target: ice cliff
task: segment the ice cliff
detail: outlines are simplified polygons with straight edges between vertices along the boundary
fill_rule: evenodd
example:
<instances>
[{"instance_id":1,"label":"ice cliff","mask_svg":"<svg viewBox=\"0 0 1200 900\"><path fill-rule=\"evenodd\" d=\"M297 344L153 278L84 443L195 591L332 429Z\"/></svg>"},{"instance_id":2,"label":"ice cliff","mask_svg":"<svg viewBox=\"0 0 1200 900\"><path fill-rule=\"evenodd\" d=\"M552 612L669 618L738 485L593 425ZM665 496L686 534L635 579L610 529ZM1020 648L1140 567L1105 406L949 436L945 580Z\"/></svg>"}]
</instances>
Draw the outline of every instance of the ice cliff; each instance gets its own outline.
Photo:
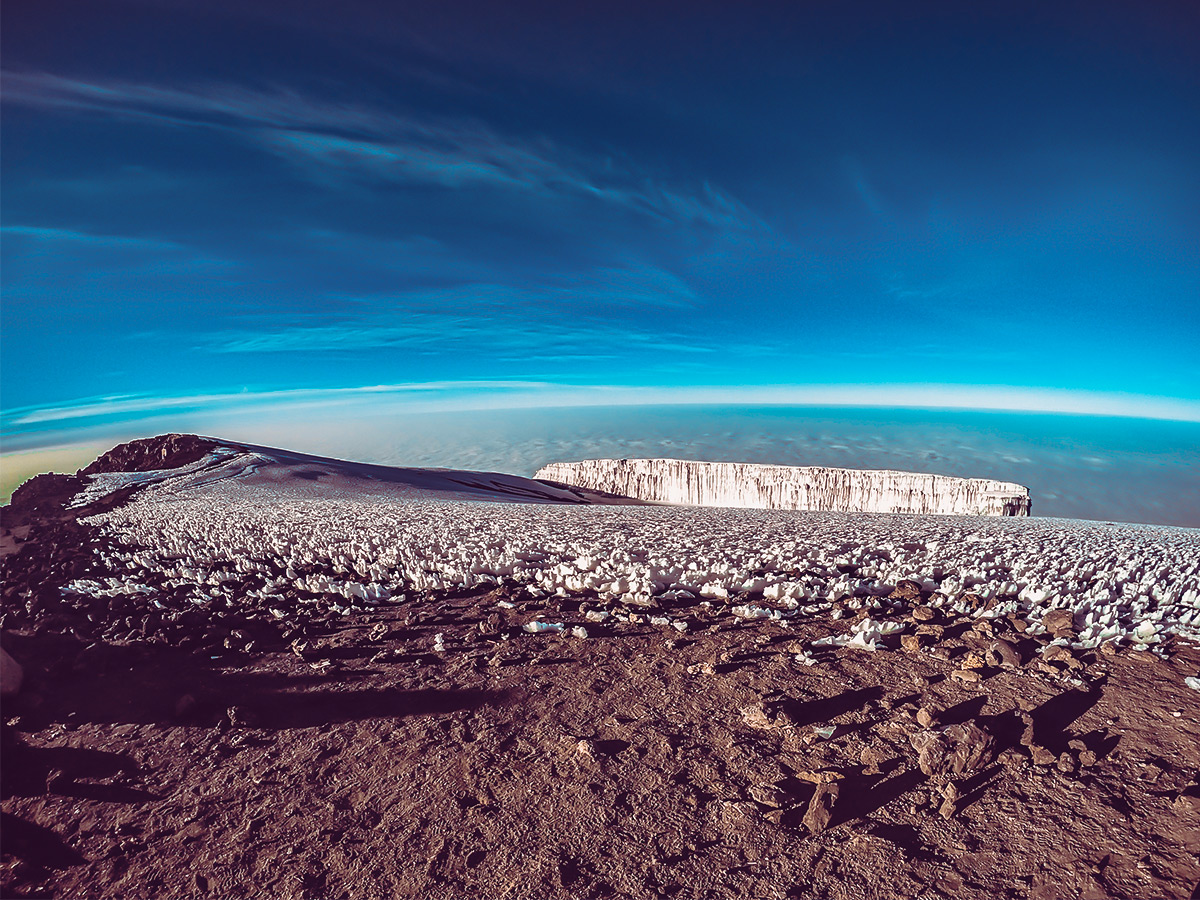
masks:
<instances>
[{"instance_id":1,"label":"ice cliff","mask_svg":"<svg viewBox=\"0 0 1200 900\"><path fill-rule=\"evenodd\" d=\"M1015 483L885 470L863 470L666 459L600 459L569 463L554 463L539 469L534 478L653 502L697 506L861 512L1008 516L1029 516L1031 502L1028 489Z\"/></svg>"}]
</instances>

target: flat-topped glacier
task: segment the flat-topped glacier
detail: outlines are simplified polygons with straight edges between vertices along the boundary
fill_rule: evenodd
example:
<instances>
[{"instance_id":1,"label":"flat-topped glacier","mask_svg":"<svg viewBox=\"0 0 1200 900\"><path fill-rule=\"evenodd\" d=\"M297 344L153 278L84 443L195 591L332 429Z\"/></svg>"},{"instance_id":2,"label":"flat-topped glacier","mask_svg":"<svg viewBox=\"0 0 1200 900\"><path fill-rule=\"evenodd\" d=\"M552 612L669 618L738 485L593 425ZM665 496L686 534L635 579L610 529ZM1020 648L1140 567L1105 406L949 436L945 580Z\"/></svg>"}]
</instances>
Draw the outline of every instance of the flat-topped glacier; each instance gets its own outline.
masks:
<instances>
[{"instance_id":1,"label":"flat-topped glacier","mask_svg":"<svg viewBox=\"0 0 1200 900\"><path fill-rule=\"evenodd\" d=\"M1011 516L1029 516L1031 503L1028 489L1018 484L992 480L884 470L862 470L668 459L599 459L568 463L554 463L539 469L534 478L564 485L600 491L649 502L692 506L854 512Z\"/></svg>"}]
</instances>

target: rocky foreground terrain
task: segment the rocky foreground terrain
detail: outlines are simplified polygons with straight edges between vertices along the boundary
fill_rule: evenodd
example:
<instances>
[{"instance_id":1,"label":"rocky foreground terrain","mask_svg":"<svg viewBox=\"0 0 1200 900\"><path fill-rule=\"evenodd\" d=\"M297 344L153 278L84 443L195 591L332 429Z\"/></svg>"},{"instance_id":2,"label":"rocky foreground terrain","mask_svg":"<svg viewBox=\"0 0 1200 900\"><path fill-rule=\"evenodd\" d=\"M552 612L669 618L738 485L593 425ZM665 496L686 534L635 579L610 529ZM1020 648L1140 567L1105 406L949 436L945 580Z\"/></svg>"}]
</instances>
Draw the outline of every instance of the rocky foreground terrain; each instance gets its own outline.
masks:
<instances>
[{"instance_id":1,"label":"rocky foreground terrain","mask_svg":"<svg viewBox=\"0 0 1200 900\"><path fill-rule=\"evenodd\" d=\"M1200 655L1191 641L1116 617L1119 640L1088 615L1003 593L1009 585L950 588L946 572L915 573L876 593L853 587L810 596L830 573L789 572L788 588L608 593L596 586L554 592L500 578L379 594L373 575L296 562L287 579L251 566L222 568L210 548L156 556L129 537L146 518L141 481L111 477L104 491L80 492L111 473L185 467L206 458L213 446L178 436L121 450L78 476L42 477L23 488L2 514L3 643L25 672L19 692L4 697L0 894L6 897L719 897L1188 898L1200 881ZM1173 583L1135 609L1150 622L1193 621L1158 609L1189 596L1190 583ZM176 492L153 501L183 522L192 494ZM1186 546L1195 533L1173 532L1167 547ZM326 481L310 467L298 482Z\"/></svg>"}]
</instances>

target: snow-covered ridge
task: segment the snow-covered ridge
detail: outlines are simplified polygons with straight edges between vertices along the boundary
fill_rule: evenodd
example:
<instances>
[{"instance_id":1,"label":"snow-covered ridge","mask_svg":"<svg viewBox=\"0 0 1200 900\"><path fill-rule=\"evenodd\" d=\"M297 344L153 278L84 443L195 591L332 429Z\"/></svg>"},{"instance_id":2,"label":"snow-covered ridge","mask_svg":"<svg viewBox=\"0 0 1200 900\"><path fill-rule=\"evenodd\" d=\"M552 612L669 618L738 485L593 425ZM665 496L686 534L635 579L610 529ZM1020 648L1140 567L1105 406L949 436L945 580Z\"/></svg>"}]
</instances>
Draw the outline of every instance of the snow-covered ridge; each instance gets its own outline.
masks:
<instances>
[{"instance_id":1,"label":"snow-covered ridge","mask_svg":"<svg viewBox=\"0 0 1200 900\"><path fill-rule=\"evenodd\" d=\"M1031 508L1028 488L1009 482L884 470L864 470L664 459L597 459L570 463L553 463L537 471L535 478L593 490L599 490L650 502L695 506L858 512L1010 516L1028 516Z\"/></svg>"}]
</instances>

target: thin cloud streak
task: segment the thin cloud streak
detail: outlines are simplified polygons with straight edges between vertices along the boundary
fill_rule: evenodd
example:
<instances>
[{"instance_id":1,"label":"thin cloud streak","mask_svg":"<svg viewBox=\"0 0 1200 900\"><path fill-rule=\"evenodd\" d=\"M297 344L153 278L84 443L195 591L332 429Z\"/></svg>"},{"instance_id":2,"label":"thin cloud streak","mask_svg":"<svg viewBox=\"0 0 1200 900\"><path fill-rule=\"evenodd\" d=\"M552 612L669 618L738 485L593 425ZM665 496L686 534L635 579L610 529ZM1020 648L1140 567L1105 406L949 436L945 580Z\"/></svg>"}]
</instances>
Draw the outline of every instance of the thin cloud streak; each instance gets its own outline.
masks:
<instances>
[{"instance_id":1,"label":"thin cloud streak","mask_svg":"<svg viewBox=\"0 0 1200 900\"><path fill-rule=\"evenodd\" d=\"M42 72L3 72L4 101L47 110L95 113L166 124L224 129L272 154L285 158L316 182L349 176L399 184L425 184L454 189L474 185L596 200L682 225L703 225L719 230L769 232L767 225L740 202L707 183L691 194L667 187L639 172L615 170L611 161L575 157L547 141L531 142L505 137L475 121L423 120L411 115L388 113L353 104L320 102L291 90L257 91L229 85L208 85L193 89L167 88L122 81L85 81Z\"/></svg>"},{"instance_id":2,"label":"thin cloud streak","mask_svg":"<svg viewBox=\"0 0 1200 900\"><path fill-rule=\"evenodd\" d=\"M484 340L491 351L562 349L572 347L584 354L599 348L635 345L648 349L710 352L713 348L699 341L661 329L648 330L599 322L593 310L609 311L622 308L674 310L694 307L698 298L686 283L668 271L649 267L618 269L609 268L532 287L479 283L432 291L414 291L361 299L358 314L323 324L275 326L257 321L252 327L204 335L198 348L217 353L254 353L339 351L401 346L424 348L477 344Z\"/></svg>"},{"instance_id":3,"label":"thin cloud streak","mask_svg":"<svg viewBox=\"0 0 1200 900\"><path fill-rule=\"evenodd\" d=\"M666 387L662 386L582 385L543 381L469 380L419 382L326 389L299 389L221 393L173 397L117 397L84 399L74 403L6 411L3 429L9 433L48 423L66 423L114 417L128 419L179 412L234 413L272 411L281 415L299 409L323 409L330 414L344 414L348 402L367 402L374 413L386 413L613 406L720 405L903 408L1057 413L1200 422L1200 402L1141 395L1002 386L858 384Z\"/></svg>"},{"instance_id":4,"label":"thin cloud streak","mask_svg":"<svg viewBox=\"0 0 1200 900\"><path fill-rule=\"evenodd\" d=\"M107 249L178 250L185 249L180 245L169 241L116 235L98 234L67 229L16 225L7 225L0 228L0 235L27 238L40 241L72 243Z\"/></svg>"}]
</instances>

